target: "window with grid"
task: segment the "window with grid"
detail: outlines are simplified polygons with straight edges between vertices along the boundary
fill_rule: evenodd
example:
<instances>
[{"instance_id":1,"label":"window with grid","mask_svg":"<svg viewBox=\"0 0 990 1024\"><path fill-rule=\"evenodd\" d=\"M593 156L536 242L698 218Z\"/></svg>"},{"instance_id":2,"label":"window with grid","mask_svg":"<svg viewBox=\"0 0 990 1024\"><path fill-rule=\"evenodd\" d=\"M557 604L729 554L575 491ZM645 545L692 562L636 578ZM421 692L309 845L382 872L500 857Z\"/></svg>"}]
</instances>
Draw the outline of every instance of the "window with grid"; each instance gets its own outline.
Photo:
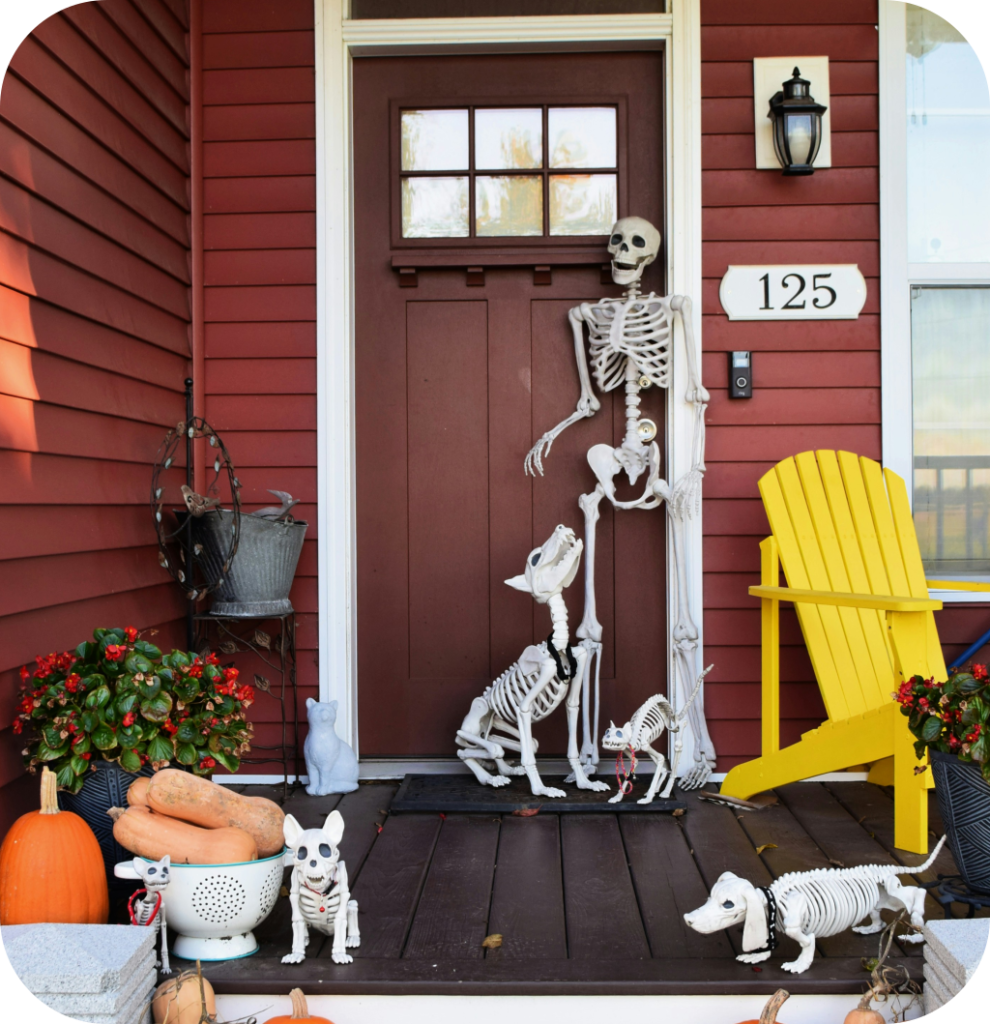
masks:
<instances>
[{"instance_id":1,"label":"window with grid","mask_svg":"<svg viewBox=\"0 0 990 1024\"><path fill-rule=\"evenodd\" d=\"M400 115L400 149L401 231L403 239L450 238L584 236L607 236L618 214L617 111L615 106L546 106L468 107L441 109L404 109Z\"/></svg>"}]
</instances>

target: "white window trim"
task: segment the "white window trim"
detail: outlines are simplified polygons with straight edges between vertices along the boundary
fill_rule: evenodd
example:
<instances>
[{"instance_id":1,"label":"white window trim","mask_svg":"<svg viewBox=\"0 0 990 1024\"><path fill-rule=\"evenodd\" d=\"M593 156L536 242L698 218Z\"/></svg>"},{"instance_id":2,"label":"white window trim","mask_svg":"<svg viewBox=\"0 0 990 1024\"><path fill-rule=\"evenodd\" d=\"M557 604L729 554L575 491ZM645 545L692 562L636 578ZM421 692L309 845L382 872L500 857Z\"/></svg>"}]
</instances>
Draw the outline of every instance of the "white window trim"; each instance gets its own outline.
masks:
<instances>
[{"instance_id":1,"label":"white window trim","mask_svg":"<svg viewBox=\"0 0 990 1024\"><path fill-rule=\"evenodd\" d=\"M990 266L975 264L910 264L907 259L907 140L905 67L906 33L905 3L883 0L879 6L880 148L881 397L882 463L906 480L909 499L913 501L913 465L912 366L910 293L912 284L990 284ZM971 592L931 590L931 596L947 603L988 603L987 599ZM972 580L985 578L974 573Z\"/></svg>"},{"instance_id":2,"label":"white window trim","mask_svg":"<svg viewBox=\"0 0 990 1024\"><path fill-rule=\"evenodd\" d=\"M358 748L354 395L354 313L352 169L352 61L356 55L438 52L483 52L585 49L630 49L663 42L666 48L667 278L671 292L690 296L694 304L694 325L700 366L702 315L701 227L701 99L700 0L671 0L669 14L377 20L347 20L348 0L315 0L317 223L317 372L319 667L320 700L338 700L338 732ZM691 467L692 408L673 394L667 404L668 474L676 480ZM701 629L702 564L701 515L688 522L689 587ZM683 344L675 347L674 381L687 382ZM674 673L668 651L668 679ZM668 580L668 613L673 612Z\"/></svg>"}]
</instances>

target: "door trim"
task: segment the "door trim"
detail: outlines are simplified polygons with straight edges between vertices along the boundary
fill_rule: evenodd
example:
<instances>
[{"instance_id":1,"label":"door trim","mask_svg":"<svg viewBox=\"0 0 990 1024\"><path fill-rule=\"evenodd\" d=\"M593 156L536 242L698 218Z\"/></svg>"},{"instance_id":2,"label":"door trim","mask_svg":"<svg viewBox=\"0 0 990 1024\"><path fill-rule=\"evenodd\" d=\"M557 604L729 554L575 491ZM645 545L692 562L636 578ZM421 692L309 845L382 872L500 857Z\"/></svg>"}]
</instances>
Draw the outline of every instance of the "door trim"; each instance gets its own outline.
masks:
<instances>
[{"instance_id":1,"label":"door trim","mask_svg":"<svg viewBox=\"0 0 990 1024\"><path fill-rule=\"evenodd\" d=\"M315 0L317 301L317 374L319 669L320 700L338 700L338 732L358 750L354 376L354 311L352 159L352 60L359 55L642 48L665 47L667 278L671 292L692 297L698 362L701 358L702 298L701 243L701 97L700 0L670 0L671 14L375 20L347 20L347 0ZM692 407L675 393L667 403L667 474L676 480L691 466ZM700 514L686 524L689 601L702 631L702 526ZM674 348L674 381L687 381L682 337ZM668 649L668 679L674 676ZM672 613L670 585L668 580L668 610Z\"/></svg>"}]
</instances>

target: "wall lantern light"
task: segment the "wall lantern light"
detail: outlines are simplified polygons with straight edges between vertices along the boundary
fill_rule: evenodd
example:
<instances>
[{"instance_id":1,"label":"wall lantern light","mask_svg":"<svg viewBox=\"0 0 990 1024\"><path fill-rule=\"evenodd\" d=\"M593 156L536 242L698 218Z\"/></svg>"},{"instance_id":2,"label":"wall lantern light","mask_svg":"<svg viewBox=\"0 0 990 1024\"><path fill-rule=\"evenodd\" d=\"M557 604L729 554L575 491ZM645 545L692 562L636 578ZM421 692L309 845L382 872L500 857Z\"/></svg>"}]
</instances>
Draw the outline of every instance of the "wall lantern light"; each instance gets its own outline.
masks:
<instances>
[{"instance_id":1,"label":"wall lantern light","mask_svg":"<svg viewBox=\"0 0 990 1024\"><path fill-rule=\"evenodd\" d=\"M828 108L815 101L809 92L810 83L807 79L801 78L799 68L795 66L792 78L784 82L782 91L777 92L770 100L768 117L772 121L774 151L785 175L808 175L814 172L813 165L821 144L822 136L822 117Z\"/></svg>"}]
</instances>

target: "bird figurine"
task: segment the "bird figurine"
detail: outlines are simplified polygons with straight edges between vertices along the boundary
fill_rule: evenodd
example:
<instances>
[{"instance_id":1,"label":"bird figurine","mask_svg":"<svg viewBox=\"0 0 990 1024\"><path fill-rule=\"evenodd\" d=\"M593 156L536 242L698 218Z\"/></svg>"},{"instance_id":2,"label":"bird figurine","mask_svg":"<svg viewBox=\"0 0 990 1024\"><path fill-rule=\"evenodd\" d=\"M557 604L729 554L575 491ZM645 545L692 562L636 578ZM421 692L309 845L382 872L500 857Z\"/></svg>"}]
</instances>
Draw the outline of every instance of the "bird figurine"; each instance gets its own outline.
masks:
<instances>
[{"instance_id":1,"label":"bird figurine","mask_svg":"<svg viewBox=\"0 0 990 1024\"><path fill-rule=\"evenodd\" d=\"M290 493L269 489L267 493L271 493L281 501L281 507L272 506L266 507L250 513L254 516L271 520L276 521L287 517L292 507L299 503L299 499L293 499Z\"/></svg>"},{"instance_id":2,"label":"bird figurine","mask_svg":"<svg viewBox=\"0 0 990 1024\"><path fill-rule=\"evenodd\" d=\"M219 506L220 502L220 498L207 498L195 492L187 485L183 484L181 490L187 509L193 517L200 517L212 508Z\"/></svg>"}]
</instances>

